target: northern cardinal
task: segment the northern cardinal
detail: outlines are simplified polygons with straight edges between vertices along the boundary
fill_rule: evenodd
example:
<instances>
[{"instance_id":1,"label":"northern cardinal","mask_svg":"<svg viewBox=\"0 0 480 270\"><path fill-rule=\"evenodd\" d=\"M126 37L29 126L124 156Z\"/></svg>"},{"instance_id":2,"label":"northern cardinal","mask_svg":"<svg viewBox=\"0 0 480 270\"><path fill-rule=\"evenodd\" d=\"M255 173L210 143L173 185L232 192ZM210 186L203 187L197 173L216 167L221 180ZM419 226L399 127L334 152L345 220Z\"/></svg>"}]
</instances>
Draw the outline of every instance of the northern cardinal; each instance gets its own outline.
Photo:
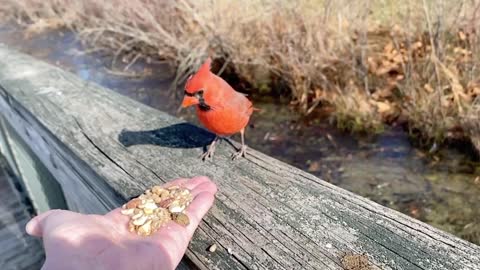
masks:
<instances>
[{"instance_id":1,"label":"northern cardinal","mask_svg":"<svg viewBox=\"0 0 480 270\"><path fill-rule=\"evenodd\" d=\"M244 140L244 132L254 108L250 100L245 97L245 95L236 91L224 80L210 71L211 65L211 60L209 57L202 65L196 73L188 78L185 87L185 93L182 105L183 108L190 106L195 105L198 118L207 129L216 134L215 138L208 148L208 150L201 156L202 160L213 157L215 149L215 143L222 137L229 136L234 134L240 132L242 145L240 150L232 156L234 160L240 156L245 157L247 147Z\"/></svg>"}]
</instances>

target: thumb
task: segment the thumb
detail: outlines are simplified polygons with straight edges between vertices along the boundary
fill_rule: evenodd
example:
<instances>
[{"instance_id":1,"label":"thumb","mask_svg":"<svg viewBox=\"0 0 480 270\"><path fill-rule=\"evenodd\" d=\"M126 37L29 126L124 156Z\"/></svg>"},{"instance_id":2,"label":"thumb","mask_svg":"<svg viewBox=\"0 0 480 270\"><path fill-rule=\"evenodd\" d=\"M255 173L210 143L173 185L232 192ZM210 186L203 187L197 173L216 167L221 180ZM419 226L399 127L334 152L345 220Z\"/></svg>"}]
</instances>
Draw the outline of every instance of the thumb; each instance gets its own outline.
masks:
<instances>
[{"instance_id":1,"label":"thumb","mask_svg":"<svg viewBox=\"0 0 480 270\"><path fill-rule=\"evenodd\" d=\"M50 210L48 211L40 214L33 218L27 223L25 228L27 233L30 235L40 237L44 236L43 235L43 230L45 227L46 222L51 215L57 212L59 212L62 210Z\"/></svg>"}]
</instances>

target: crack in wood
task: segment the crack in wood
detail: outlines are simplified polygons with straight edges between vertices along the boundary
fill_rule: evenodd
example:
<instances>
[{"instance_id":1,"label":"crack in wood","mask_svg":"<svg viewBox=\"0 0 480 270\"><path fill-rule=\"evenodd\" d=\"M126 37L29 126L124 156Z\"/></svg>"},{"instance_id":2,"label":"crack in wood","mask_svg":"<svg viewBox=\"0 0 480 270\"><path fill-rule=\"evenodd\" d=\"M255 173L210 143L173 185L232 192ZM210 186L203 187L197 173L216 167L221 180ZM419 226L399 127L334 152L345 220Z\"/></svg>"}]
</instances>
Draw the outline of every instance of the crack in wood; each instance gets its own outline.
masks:
<instances>
[{"instance_id":1,"label":"crack in wood","mask_svg":"<svg viewBox=\"0 0 480 270\"><path fill-rule=\"evenodd\" d=\"M103 151L93 140L93 139L88 136L84 130L84 129L76 117L72 117L75 122L78 126L79 128L81 133L90 143L96 149L105 157L116 166L128 175L133 179L136 179L132 175L119 164Z\"/></svg>"}]
</instances>

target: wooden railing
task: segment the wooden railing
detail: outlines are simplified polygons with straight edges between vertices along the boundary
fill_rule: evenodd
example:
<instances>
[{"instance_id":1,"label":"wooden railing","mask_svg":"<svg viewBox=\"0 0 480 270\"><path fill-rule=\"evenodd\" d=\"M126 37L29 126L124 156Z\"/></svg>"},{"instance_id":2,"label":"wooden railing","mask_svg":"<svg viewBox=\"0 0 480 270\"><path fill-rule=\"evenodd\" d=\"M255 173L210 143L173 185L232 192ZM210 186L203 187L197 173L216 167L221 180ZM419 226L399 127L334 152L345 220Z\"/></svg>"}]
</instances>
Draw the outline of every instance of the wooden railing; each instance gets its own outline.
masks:
<instances>
[{"instance_id":1,"label":"wooden railing","mask_svg":"<svg viewBox=\"0 0 480 270\"><path fill-rule=\"evenodd\" d=\"M2 119L3 143L2 151L15 168L39 212L52 208L66 208L85 213L105 213L152 186L178 177L209 176L219 188L215 204L198 228L185 256L199 269L348 269L348 264L371 264L370 268L357 269L480 269L480 247L328 183L312 175L253 150L247 158L231 161L232 146L221 144L213 161L201 162L198 157L213 136L204 130L92 83L84 81L69 73L0 45L0 112ZM214 242L220 247L213 254L207 249Z\"/></svg>"}]
</instances>

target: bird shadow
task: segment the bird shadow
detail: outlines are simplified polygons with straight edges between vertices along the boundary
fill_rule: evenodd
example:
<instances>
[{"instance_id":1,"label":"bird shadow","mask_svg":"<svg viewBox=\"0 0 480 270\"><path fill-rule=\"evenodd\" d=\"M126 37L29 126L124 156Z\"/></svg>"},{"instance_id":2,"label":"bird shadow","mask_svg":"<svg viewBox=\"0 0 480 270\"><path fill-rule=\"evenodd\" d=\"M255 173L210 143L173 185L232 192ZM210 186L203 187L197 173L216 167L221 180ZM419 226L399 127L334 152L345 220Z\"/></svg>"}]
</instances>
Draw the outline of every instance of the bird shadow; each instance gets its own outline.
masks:
<instances>
[{"instance_id":1,"label":"bird shadow","mask_svg":"<svg viewBox=\"0 0 480 270\"><path fill-rule=\"evenodd\" d=\"M215 137L215 135L203 129L188 123L181 123L153 130L135 131L129 131L123 128L118 137L120 143L126 147L137 145L145 145L149 144L173 148L193 148L204 147L204 149L212 142Z\"/></svg>"}]
</instances>

